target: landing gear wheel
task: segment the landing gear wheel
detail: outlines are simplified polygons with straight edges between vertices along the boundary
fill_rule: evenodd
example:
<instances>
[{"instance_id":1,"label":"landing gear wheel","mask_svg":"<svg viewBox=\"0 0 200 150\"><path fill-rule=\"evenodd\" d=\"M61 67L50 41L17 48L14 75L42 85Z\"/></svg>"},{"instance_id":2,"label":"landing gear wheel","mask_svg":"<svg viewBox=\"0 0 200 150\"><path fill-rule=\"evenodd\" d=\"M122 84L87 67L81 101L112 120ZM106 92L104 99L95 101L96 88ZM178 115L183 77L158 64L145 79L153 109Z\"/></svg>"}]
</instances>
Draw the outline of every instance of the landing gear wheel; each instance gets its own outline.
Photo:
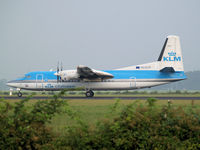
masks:
<instances>
[{"instance_id":1,"label":"landing gear wheel","mask_svg":"<svg viewBox=\"0 0 200 150\"><path fill-rule=\"evenodd\" d=\"M85 93L86 97L93 97L94 96L94 92L91 90L90 90Z\"/></svg>"},{"instance_id":2,"label":"landing gear wheel","mask_svg":"<svg viewBox=\"0 0 200 150\"><path fill-rule=\"evenodd\" d=\"M22 93L20 92L19 91L17 95L19 96L17 97L22 97Z\"/></svg>"}]
</instances>

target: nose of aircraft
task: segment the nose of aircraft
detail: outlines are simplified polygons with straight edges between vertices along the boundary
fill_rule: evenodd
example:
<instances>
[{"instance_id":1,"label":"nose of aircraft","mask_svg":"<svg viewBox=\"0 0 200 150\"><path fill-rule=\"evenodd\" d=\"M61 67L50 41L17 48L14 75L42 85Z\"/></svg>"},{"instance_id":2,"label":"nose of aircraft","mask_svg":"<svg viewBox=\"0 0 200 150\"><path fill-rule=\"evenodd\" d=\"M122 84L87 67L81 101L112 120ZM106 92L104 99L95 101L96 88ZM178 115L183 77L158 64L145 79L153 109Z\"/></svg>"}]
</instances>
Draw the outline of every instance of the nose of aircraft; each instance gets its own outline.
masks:
<instances>
[{"instance_id":1,"label":"nose of aircraft","mask_svg":"<svg viewBox=\"0 0 200 150\"><path fill-rule=\"evenodd\" d=\"M11 87L15 87L15 81L13 79L12 81L8 81L6 84L6 85Z\"/></svg>"}]
</instances>

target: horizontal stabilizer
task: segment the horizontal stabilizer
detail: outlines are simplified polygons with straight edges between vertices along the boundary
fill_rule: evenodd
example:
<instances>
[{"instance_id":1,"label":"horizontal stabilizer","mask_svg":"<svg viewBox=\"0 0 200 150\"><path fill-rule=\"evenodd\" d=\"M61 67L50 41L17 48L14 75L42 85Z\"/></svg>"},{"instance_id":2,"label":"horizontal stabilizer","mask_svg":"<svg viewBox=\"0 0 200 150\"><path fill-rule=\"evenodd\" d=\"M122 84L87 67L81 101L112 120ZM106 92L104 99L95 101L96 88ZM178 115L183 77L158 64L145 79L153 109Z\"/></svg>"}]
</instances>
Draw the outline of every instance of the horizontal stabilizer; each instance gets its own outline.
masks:
<instances>
[{"instance_id":1,"label":"horizontal stabilizer","mask_svg":"<svg viewBox=\"0 0 200 150\"><path fill-rule=\"evenodd\" d=\"M160 72L172 73L176 72L175 71L173 67L166 67L162 69L161 68Z\"/></svg>"}]
</instances>

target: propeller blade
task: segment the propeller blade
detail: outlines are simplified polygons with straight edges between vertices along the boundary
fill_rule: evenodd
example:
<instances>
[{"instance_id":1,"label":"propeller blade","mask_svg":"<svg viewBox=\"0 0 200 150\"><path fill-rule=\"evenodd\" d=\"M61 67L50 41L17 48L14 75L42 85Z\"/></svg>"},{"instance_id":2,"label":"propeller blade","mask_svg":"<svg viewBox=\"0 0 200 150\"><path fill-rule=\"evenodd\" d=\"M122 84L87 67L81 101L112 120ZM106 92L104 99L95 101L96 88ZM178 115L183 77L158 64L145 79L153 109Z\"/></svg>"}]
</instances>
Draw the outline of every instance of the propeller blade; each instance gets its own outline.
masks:
<instances>
[{"instance_id":1,"label":"propeller blade","mask_svg":"<svg viewBox=\"0 0 200 150\"><path fill-rule=\"evenodd\" d=\"M64 71L63 70L62 60L60 66L60 71ZM61 81L61 76L59 76L59 81Z\"/></svg>"},{"instance_id":2,"label":"propeller blade","mask_svg":"<svg viewBox=\"0 0 200 150\"><path fill-rule=\"evenodd\" d=\"M59 71L59 63L58 61L57 68L57 74Z\"/></svg>"},{"instance_id":3,"label":"propeller blade","mask_svg":"<svg viewBox=\"0 0 200 150\"><path fill-rule=\"evenodd\" d=\"M63 66L61 61L61 71L63 71Z\"/></svg>"},{"instance_id":4,"label":"propeller blade","mask_svg":"<svg viewBox=\"0 0 200 150\"><path fill-rule=\"evenodd\" d=\"M58 77L59 69L59 63L58 61L57 68L57 83L59 80L59 75Z\"/></svg>"}]
</instances>

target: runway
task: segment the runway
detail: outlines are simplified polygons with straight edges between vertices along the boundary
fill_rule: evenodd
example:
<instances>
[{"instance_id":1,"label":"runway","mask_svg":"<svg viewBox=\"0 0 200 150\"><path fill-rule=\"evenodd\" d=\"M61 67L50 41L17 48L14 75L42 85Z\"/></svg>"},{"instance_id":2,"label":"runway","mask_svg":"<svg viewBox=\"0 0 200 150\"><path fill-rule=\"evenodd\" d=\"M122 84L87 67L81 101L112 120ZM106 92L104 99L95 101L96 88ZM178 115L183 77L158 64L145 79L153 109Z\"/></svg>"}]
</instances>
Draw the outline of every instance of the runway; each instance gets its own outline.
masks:
<instances>
[{"instance_id":1,"label":"runway","mask_svg":"<svg viewBox=\"0 0 200 150\"><path fill-rule=\"evenodd\" d=\"M104 97L98 96L90 98L89 98L82 96L83 97L79 96L64 96L66 97L62 97L62 99L75 100L111 100L119 98L119 99L126 100L142 100L150 98L152 96L127 96L129 97L123 96L102 96ZM159 100L200 100L200 97L185 97L169 96L171 97L163 96L164 97L157 96L159 97L155 96L151 98L155 98ZM0 98L0 99L11 100L24 99L27 97L25 96L20 98L16 96L3 96L1 97ZM35 96L31 97L31 99L38 100L52 99L52 96Z\"/></svg>"}]
</instances>

